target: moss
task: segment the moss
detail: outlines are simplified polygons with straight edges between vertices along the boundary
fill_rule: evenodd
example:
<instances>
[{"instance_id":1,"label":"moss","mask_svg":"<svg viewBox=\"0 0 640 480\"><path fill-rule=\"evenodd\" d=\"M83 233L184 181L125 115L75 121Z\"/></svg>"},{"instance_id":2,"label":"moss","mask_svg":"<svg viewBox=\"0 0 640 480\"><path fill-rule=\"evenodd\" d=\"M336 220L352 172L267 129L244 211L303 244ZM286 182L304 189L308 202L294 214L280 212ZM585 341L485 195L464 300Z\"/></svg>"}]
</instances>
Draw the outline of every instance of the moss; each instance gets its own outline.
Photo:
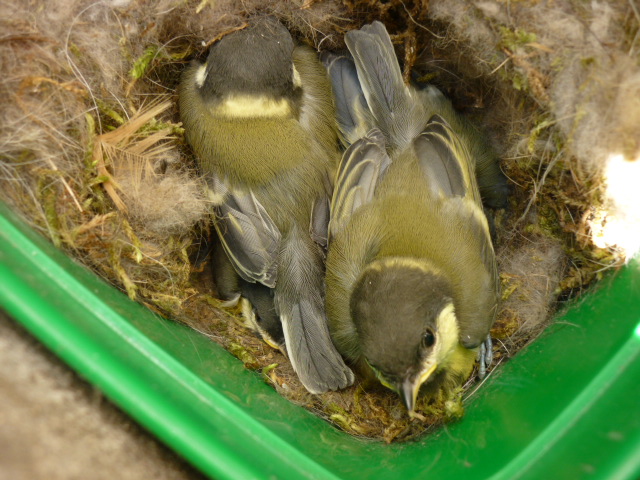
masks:
<instances>
[{"instance_id":1,"label":"moss","mask_svg":"<svg viewBox=\"0 0 640 480\"><path fill-rule=\"evenodd\" d=\"M57 247L61 247L60 220L58 214L57 204L60 193L56 184L60 176L60 172L53 170L41 170L39 174L37 191L39 200L44 212L44 217L49 236L53 244Z\"/></svg>"},{"instance_id":2,"label":"moss","mask_svg":"<svg viewBox=\"0 0 640 480\"><path fill-rule=\"evenodd\" d=\"M114 121L116 126L110 125L105 127L110 130L122 125L126 122L126 121L122 114L118 112L115 108L108 103L98 98L96 100L100 113L105 117Z\"/></svg>"},{"instance_id":3,"label":"moss","mask_svg":"<svg viewBox=\"0 0 640 480\"><path fill-rule=\"evenodd\" d=\"M497 47L503 48L507 48L514 51L537 41L537 35L534 33L528 32L520 28L513 29L502 25L498 27L501 39Z\"/></svg>"},{"instance_id":4,"label":"moss","mask_svg":"<svg viewBox=\"0 0 640 480\"><path fill-rule=\"evenodd\" d=\"M146 74L152 63L156 58L158 54L159 50L156 45L150 45L145 49L143 54L135 60L131 69L129 72L129 76L134 80L138 80Z\"/></svg>"},{"instance_id":5,"label":"moss","mask_svg":"<svg viewBox=\"0 0 640 480\"><path fill-rule=\"evenodd\" d=\"M246 368L253 369L257 368L258 362L257 364L256 358L252 355L250 351L240 344L233 342L231 342L227 348L229 352L241 361L242 361Z\"/></svg>"}]
</instances>

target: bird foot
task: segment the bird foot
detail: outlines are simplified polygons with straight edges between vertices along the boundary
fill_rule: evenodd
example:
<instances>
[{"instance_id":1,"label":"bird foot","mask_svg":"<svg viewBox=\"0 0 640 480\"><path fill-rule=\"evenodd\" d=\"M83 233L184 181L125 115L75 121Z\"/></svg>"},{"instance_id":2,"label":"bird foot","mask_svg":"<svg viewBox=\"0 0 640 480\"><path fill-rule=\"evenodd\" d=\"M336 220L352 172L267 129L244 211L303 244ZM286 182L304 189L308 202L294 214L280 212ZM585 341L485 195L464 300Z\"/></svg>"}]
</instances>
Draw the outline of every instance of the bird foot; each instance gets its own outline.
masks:
<instances>
[{"instance_id":1,"label":"bird foot","mask_svg":"<svg viewBox=\"0 0 640 480\"><path fill-rule=\"evenodd\" d=\"M493 345L492 340L490 335L488 335L484 342L481 343L478 352L478 360L479 364L478 373L478 377L480 380L484 379L493 360Z\"/></svg>"}]
</instances>

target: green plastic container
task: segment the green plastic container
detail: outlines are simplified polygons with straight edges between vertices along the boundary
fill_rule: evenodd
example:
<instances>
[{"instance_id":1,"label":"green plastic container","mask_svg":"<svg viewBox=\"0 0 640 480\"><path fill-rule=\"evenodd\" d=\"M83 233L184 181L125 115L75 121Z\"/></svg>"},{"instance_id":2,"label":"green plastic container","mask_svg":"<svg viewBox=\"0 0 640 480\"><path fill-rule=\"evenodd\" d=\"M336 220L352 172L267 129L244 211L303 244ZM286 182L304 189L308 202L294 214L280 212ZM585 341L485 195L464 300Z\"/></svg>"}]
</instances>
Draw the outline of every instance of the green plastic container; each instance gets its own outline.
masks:
<instances>
[{"instance_id":1,"label":"green plastic container","mask_svg":"<svg viewBox=\"0 0 640 480\"><path fill-rule=\"evenodd\" d=\"M579 479L640 479L640 268L635 262L625 268L559 317L543 336L494 373L467 404L465 417L416 442L390 445L353 438L279 396L256 374L246 370L238 360L197 332L154 315L61 253L26 227L0 203L0 306L140 423L208 475L220 479L338 479L486 479Z\"/></svg>"}]
</instances>

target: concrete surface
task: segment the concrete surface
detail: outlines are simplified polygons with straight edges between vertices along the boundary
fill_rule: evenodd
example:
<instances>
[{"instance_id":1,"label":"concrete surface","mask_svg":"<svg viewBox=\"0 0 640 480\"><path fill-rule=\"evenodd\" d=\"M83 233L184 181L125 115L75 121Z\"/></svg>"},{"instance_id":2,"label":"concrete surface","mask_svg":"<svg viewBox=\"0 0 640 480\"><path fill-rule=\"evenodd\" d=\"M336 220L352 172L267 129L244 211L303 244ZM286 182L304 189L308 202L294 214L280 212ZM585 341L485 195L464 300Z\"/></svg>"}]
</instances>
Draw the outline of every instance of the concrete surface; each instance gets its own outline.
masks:
<instances>
[{"instance_id":1,"label":"concrete surface","mask_svg":"<svg viewBox=\"0 0 640 480\"><path fill-rule=\"evenodd\" d=\"M95 388L81 378L46 349L21 326L9 318L0 309L0 480L79 480L146 479L161 480L204 479L201 474L144 430L109 401Z\"/></svg>"}]
</instances>

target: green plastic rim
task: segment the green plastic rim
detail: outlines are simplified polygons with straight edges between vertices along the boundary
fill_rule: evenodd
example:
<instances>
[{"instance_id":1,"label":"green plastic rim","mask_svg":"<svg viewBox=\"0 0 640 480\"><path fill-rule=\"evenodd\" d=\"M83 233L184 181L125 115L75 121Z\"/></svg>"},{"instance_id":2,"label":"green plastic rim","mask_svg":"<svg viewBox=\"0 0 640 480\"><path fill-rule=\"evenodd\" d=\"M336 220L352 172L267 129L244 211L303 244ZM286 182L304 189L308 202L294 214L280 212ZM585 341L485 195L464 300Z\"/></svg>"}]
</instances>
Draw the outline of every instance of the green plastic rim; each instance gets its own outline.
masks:
<instances>
[{"instance_id":1,"label":"green plastic rim","mask_svg":"<svg viewBox=\"0 0 640 480\"><path fill-rule=\"evenodd\" d=\"M543 336L492 375L468 401L465 418L415 442L389 445L353 438L282 398L255 373L246 370L240 362L204 336L181 325L159 317L127 297L67 257L27 227L4 205L0 203L0 307L146 428L212 478L225 479L350 479L417 478L514 479L567 478L640 479L640 285L640 269L635 262L601 283L598 289L564 312Z\"/></svg>"}]
</instances>

